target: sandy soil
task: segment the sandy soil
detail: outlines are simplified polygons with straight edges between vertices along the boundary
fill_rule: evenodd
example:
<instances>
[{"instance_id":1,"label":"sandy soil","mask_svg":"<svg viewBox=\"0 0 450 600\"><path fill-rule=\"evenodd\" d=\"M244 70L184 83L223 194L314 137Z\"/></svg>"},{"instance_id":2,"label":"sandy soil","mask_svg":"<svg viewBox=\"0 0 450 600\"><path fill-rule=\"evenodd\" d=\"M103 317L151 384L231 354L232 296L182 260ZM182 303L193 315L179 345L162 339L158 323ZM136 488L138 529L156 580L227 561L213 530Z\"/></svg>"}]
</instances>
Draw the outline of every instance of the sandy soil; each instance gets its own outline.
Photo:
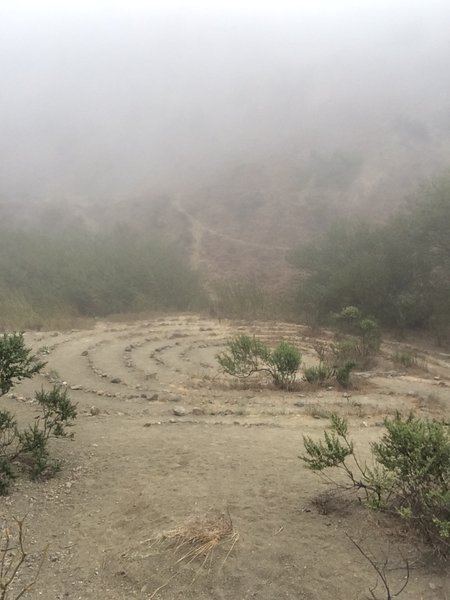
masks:
<instances>
[{"instance_id":1,"label":"sandy soil","mask_svg":"<svg viewBox=\"0 0 450 600\"><path fill-rule=\"evenodd\" d=\"M253 331L270 343L284 339L301 347L306 364L315 362L312 339L303 327L279 323L251 324L213 321L186 314L130 323L98 323L94 329L27 334L27 342L46 355L46 374L21 384L1 400L3 406L16 412L22 423L34 418L33 390L56 381L68 386L79 410L74 441L57 441L52 449L64 462L64 469L50 482L17 481L10 497L0 499L2 517L27 514L27 540L31 554L22 581L35 569L39 548L50 546L38 583L28 598L92 600L96 599L279 600L344 600L365 598L376 579L372 568L347 538L346 532L382 560L388 553L394 568L406 557L411 563L410 582L402 597L412 600L449 600L450 592L448 573L397 522L368 511L352 496L319 503L316 498L328 488L320 478L305 469L298 457L302 452L302 435L319 436L326 425L326 417L332 409L350 417L352 435L364 455L370 442L381 436L383 416L412 409L422 416L450 415L450 356L428 349L419 351L421 367L400 373L388 358L397 345L385 344L379 365L373 372L361 374L349 395L334 387L282 393L259 381L242 386L219 374L214 356L233 333ZM216 513L229 513L240 539L231 550L225 542L206 565L177 563L175 552L151 541L161 532L177 526L192 516ZM406 574L401 569L390 572L393 592Z\"/></svg>"}]
</instances>

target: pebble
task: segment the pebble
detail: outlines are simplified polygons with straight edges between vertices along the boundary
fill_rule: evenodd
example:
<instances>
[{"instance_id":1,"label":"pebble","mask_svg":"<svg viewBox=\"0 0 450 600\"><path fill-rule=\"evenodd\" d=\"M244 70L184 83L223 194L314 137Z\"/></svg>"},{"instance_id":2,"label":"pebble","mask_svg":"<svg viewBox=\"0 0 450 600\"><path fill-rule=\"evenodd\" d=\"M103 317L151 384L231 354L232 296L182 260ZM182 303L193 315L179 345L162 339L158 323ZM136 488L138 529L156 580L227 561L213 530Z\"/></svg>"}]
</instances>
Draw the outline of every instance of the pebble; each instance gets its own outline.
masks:
<instances>
[{"instance_id":1,"label":"pebble","mask_svg":"<svg viewBox=\"0 0 450 600\"><path fill-rule=\"evenodd\" d=\"M187 414L187 410L182 406L177 406L172 409L172 411L175 416L184 416Z\"/></svg>"},{"instance_id":2,"label":"pebble","mask_svg":"<svg viewBox=\"0 0 450 600\"><path fill-rule=\"evenodd\" d=\"M121 383L121 379L117 377L115 377L111 379L111 383L116 384L117 384Z\"/></svg>"},{"instance_id":3,"label":"pebble","mask_svg":"<svg viewBox=\"0 0 450 600\"><path fill-rule=\"evenodd\" d=\"M100 414L100 409L98 407L94 406L93 405L90 409L90 413L92 416L96 416Z\"/></svg>"}]
</instances>

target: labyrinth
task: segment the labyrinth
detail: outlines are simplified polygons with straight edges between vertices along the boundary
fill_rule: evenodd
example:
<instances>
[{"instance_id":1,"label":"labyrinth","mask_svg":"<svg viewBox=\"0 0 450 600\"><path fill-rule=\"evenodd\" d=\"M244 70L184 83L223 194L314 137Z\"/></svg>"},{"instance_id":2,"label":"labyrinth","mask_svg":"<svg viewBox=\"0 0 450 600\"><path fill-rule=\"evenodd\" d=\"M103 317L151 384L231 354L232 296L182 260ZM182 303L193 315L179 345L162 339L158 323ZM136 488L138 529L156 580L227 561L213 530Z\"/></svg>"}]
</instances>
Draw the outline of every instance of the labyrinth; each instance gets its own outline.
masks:
<instances>
[{"instance_id":1,"label":"labyrinth","mask_svg":"<svg viewBox=\"0 0 450 600\"><path fill-rule=\"evenodd\" d=\"M54 441L51 452L62 460L62 469L52 480L36 482L18 478L11 496L3 503L3 518L26 514L31 574L39 549L48 544L48 560L29 598L95 600L101 597L110 600L272 600L280 598L295 600L342 600L365 597L374 580L374 571L346 537L358 540L381 561L389 554L395 585L402 579L401 556L407 556L414 568L406 597L413 599L448 600L447 574L430 570L425 553L384 516L368 511L352 496L334 497L328 485L300 463L303 435L321 436L332 411L348 417L352 438L365 457L370 443L380 437L385 416L412 411L425 417L448 417L450 402L450 358L440 351L411 346L417 357L417 366L410 371L393 366L392 355L405 345L393 340L385 341L376 368L355 374L353 387L347 391L330 382L320 388L303 382L294 392L279 391L266 379L257 377L239 381L220 372L216 358L231 337L241 333L253 334L273 347L283 339L300 349L305 365L317 364L316 335L300 324L220 321L189 314L156 317L134 322L97 322L91 329L25 333L27 343L47 362L42 374L21 383L1 401L16 414L20 423L30 422L37 415L33 390L57 384L66 387L79 408L72 441ZM180 531L186 523L215 519L232 523L232 534L213 552L190 562L178 562L182 555L162 541L167 532ZM332 333L323 331L319 340L330 341Z\"/></svg>"}]
</instances>

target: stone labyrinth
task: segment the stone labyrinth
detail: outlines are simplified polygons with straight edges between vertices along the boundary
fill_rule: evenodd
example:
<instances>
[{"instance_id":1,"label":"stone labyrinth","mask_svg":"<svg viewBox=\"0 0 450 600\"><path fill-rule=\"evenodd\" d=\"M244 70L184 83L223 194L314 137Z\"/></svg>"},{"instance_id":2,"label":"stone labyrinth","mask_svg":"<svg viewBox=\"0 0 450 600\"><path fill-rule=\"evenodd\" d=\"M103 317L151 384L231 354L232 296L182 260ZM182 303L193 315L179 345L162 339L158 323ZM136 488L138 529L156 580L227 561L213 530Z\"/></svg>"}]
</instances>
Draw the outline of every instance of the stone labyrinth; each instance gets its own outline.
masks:
<instances>
[{"instance_id":1,"label":"stone labyrinth","mask_svg":"<svg viewBox=\"0 0 450 600\"><path fill-rule=\"evenodd\" d=\"M106 398L112 408L118 404L111 404L111 398L122 402L127 411L132 411L132 407L147 404L156 414L161 403L172 402L190 406L186 412L203 413L206 404L210 405L220 397L223 403L232 405L239 400L238 389L242 393L243 386L221 374L215 357L225 346L227 340L237 333L257 333L259 337L268 343L276 343L281 339L295 343L305 353L310 352L305 345L300 326L287 324L259 324L256 331L254 326L225 323L188 315L182 315L124 324L100 322L93 330L75 330L65 333L52 332L27 334L27 341L46 363L45 376L49 382L67 386L75 400L88 399L91 403L107 407ZM242 413L242 409L229 408L219 414ZM247 400L255 395L255 389L252 394L245 395ZM208 410L208 414L216 414L214 410Z\"/></svg>"},{"instance_id":2,"label":"stone labyrinth","mask_svg":"<svg viewBox=\"0 0 450 600\"><path fill-rule=\"evenodd\" d=\"M245 419L305 413L316 418L325 418L330 410L341 409L349 416L361 417L379 414L381 406L389 411L397 409L399 400L408 410L412 408L433 408L421 401L429 394L430 382L442 401L449 389L442 377L449 374L448 361L427 355L427 370L412 374L393 372L391 363L385 360L396 347L385 343L384 359L385 365L361 376L355 389L349 394L335 385L313 388L303 384L298 391L288 393L275 389L265 381L251 380L237 381L219 372L216 355L225 348L226 341L240 333L254 334L273 347L282 340L293 344L301 351L304 363L310 365L317 362L313 338L309 338L304 327L295 324L222 322L191 315L178 315L128 323L99 322L92 330L73 330L67 333L41 332L27 334L27 341L47 363L44 375L48 382L66 386L82 411L94 414L144 415L156 424L195 414L195 420L211 417Z\"/></svg>"}]
</instances>

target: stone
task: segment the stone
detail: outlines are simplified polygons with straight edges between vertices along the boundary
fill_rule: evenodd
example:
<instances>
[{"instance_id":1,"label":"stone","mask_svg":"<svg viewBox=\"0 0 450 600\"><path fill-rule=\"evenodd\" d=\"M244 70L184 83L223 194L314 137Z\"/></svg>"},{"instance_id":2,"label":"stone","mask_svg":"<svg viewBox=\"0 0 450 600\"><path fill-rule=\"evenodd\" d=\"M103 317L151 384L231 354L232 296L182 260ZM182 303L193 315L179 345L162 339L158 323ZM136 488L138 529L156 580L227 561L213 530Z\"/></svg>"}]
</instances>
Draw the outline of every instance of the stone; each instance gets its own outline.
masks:
<instances>
[{"instance_id":1,"label":"stone","mask_svg":"<svg viewBox=\"0 0 450 600\"><path fill-rule=\"evenodd\" d=\"M96 416L100 414L100 409L98 407L94 406L93 405L90 409L90 413L92 416Z\"/></svg>"},{"instance_id":2,"label":"stone","mask_svg":"<svg viewBox=\"0 0 450 600\"><path fill-rule=\"evenodd\" d=\"M159 397L158 393L154 393L153 395L147 398L149 402L154 401L158 401Z\"/></svg>"},{"instance_id":3,"label":"stone","mask_svg":"<svg viewBox=\"0 0 450 600\"><path fill-rule=\"evenodd\" d=\"M200 407L194 407L192 410L192 414L195 415L204 415L205 413L204 409Z\"/></svg>"},{"instance_id":4,"label":"stone","mask_svg":"<svg viewBox=\"0 0 450 600\"><path fill-rule=\"evenodd\" d=\"M172 411L175 416L184 416L187 414L187 410L182 406L177 406L172 409Z\"/></svg>"},{"instance_id":5,"label":"stone","mask_svg":"<svg viewBox=\"0 0 450 600\"><path fill-rule=\"evenodd\" d=\"M82 352L81 355L82 356L88 356L88 351L86 350Z\"/></svg>"},{"instance_id":6,"label":"stone","mask_svg":"<svg viewBox=\"0 0 450 600\"><path fill-rule=\"evenodd\" d=\"M122 383L120 382L122 381L119 377L115 377L111 379L111 383L116 384Z\"/></svg>"}]
</instances>

